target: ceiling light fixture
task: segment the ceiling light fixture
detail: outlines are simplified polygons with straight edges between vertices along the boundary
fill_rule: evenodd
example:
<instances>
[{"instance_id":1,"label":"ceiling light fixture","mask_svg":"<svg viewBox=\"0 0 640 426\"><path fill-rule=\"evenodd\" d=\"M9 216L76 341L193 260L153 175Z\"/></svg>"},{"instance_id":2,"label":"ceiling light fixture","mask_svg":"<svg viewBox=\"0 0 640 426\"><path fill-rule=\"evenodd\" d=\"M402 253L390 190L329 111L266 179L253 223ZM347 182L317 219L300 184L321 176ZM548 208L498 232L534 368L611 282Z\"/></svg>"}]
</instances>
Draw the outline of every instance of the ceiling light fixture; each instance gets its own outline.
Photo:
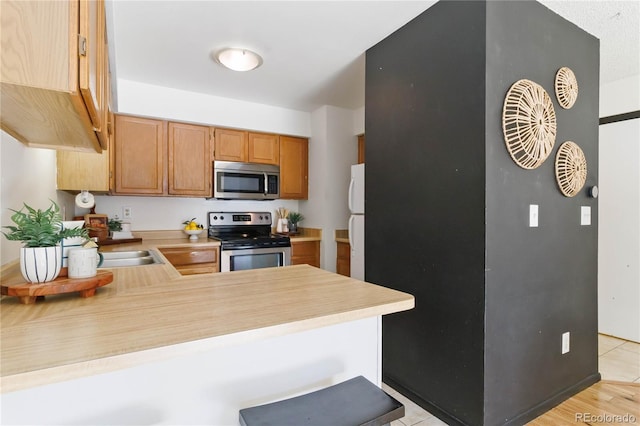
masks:
<instances>
[{"instance_id":1,"label":"ceiling light fixture","mask_svg":"<svg viewBox=\"0 0 640 426\"><path fill-rule=\"evenodd\" d=\"M215 54L215 58L219 63L228 68L235 71L249 71L259 67L262 63L262 58L256 53L246 49L240 48L227 48L219 51Z\"/></svg>"}]
</instances>

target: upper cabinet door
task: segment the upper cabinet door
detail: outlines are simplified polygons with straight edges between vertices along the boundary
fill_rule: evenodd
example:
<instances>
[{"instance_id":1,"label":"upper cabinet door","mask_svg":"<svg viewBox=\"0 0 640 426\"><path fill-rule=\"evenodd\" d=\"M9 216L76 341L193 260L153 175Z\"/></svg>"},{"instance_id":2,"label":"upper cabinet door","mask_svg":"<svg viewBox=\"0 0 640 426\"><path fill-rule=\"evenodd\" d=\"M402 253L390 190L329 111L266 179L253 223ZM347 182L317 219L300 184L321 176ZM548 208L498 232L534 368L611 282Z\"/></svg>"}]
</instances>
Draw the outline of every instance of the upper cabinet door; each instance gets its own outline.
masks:
<instances>
[{"instance_id":1,"label":"upper cabinet door","mask_svg":"<svg viewBox=\"0 0 640 426\"><path fill-rule=\"evenodd\" d=\"M79 88L88 112L96 132L100 133L102 131L104 111L107 107L104 83L106 76L106 40L105 33L106 29L104 7L104 0L80 0L79 20L80 24L80 31L78 52L79 58ZM101 145L106 149L106 139L100 139Z\"/></svg>"},{"instance_id":2,"label":"upper cabinet door","mask_svg":"<svg viewBox=\"0 0 640 426\"><path fill-rule=\"evenodd\" d=\"M279 136L274 134L254 133L248 133L248 161L252 163L257 163L279 165L280 161L279 148Z\"/></svg>"},{"instance_id":3,"label":"upper cabinet door","mask_svg":"<svg viewBox=\"0 0 640 426\"><path fill-rule=\"evenodd\" d=\"M280 176L281 180L280 187L280 197L283 199L308 199L308 139L304 138L285 136L280 136Z\"/></svg>"},{"instance_id":4,"label":"upper cabinet door","mask_svg":"<svg viewBox=\"0 0 640 426\"><path fill-rule=\"evenodd\" d=\"M365 162L365 135L363 134L358 136L358 164L366 163Z\"/></svg>"},{"instance_id":5,"label":"upper cabinet door","mask_svg":"<svg viewBox=\"0 0 640 426\"><path fill-rule=\"evenodd\" d=\"M166 140L166 121L156 120L130 116L123 116L117 115L115 126L115 193L128 194L163 195L165 186L164 173L167 147Z\"/></svg>"},{"instance_id":6,"label":"upper cabinet door","mask_svg":"<svg viewBox=\"0 0 640 426\"><path fill-rule=\"evenodd\" d=\"M210 127L178 123L169 123L169 133L168 146L169 172L168 193L174 195L188 195L208 197L212 195L211 185L212 177L212 157L210 137Z\"/></svg>"},{"instance_id":7,"label":"upper cabinet door","mask_svg":"<svg viewBox=\"0 0 640 426\"><path fill-rule=\"evenodd\" d=\"M100 68L105 66L104 33L104 0L90 1L34 1L2 0L2 20L0 66L0 97L2 101L2 119L0 125L2 129L23 143L32 147L75 150L89 152L101 152L107 145L107 138L97 138L95 130L103 127L99 112L106 101L102 95L106 90ZM84 89L80 89L80 72L82 67ZM80 41L79 33L86 43Z\"/></svg>"},{"instance_id":8,"label":"upper cabinet door","mask_svg":"<svg viewBox=\"0 0 640 426\"><path fill-rule=\"evenodd\" d=\"M215 131L214 149L215 153L215 160L227 161L248 162L248 141L247 132L243 131L230 129L216 128Z\"/></svg>"}]
</instances>

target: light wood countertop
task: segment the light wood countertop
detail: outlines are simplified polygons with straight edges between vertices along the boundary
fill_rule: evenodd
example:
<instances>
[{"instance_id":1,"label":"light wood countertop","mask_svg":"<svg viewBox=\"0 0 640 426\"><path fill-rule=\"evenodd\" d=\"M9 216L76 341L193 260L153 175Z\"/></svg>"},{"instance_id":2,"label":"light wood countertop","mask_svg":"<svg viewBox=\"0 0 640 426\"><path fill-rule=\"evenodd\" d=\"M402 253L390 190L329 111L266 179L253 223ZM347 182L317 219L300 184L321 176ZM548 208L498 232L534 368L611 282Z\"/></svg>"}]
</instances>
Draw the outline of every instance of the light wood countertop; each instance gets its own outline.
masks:
<instances>
[{"instance_id":1,"label":"light wood countertop","mask_svg":"<svg viewBox=\"0 0 640 426\"><path fill-rule=\"evenodd\" d=\"M1 301L1 391L6 392L110 371L209 348L286 334L369 317L407 310L414 307L414 297L408 294L363 282L305 265L232 272L182 276L168 263L125 268L113 268L114 282L98 289L94 297L84 299L75 294L52 296L33 305L20 305L17 298L3 297ZM108 250L151 248L191 244L185 239L158 239L136 244L105 246ZM2 270L2 283L22 282L18 267L16 263ZM217 244L201 238L199 244Z\"/></svg>"},{"instance_id":2,"label":"light wood countertop","mask_svg":"<svg viewBox=\"0 0 640 426\"><path fill-rule=\"evenodd\" d=\"M322 230L313 228L305 228L301 227L299 233L294 235L289 235L292 243L296 242L311 241L321 241L322 237Z\"/></svg>"}]
</instances>

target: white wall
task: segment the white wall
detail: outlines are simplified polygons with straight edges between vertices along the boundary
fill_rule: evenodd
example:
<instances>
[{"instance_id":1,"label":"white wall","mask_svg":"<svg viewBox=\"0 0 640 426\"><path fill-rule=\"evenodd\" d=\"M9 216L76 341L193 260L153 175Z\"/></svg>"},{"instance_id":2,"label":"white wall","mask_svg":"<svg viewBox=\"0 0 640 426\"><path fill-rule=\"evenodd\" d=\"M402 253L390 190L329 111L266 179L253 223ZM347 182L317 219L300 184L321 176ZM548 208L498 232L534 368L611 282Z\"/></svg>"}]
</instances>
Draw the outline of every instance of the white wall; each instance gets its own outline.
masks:
<instances>
[{"instance_id":1,"label":"white wall","mask_svg":"<svg viewBox=\"0 0 640 426\"><path fill-rule=\"evenodd\" d=\"M599 332L640 342L640 118L600 126L599 153L599 201L598 280ZM605 117L640 110L640 75L601 86L600 96L600 116Z\"/></svg>"},{"instance_id":2,"label":"white wall","mask_svg":"<svg viewBox=\"0 0 640 426\"><path fill-rule=\"evenodd\" d=\"M306 112L220 97L151 85L127 80L118 79L118 112L125 113L228 127L307 137L311 136L310 121L310 114Z\"/></svg>"},{"instance_id":3,"label":"white wall","mask_svg":"<svg viewBox=\"0 0 640 426\"><path fill-rule=\"evenodd\" d=\"M600 86L600 94L599 117L605 117L640 110L640 75L635 75Z\"/></svg>"},{"instance_id":4,"label":"white wall","mask_svg":"<svg viewBox=\"0 0 640 426\"><path fill-rule=\"evenodd\" d=\"M347 229L349 214L347 202L347 194L350 175L350 165L357 163L357 138L354 132L354 111L330 106L323 106L312 113L311 119L312 137L310 144L309 157L310 161L309 170L309 200L301 202L301 210L306 218L303 225L308 227L321 228L323 232L323 239L321 245L321 268L331 271L336 272L336 253L337 249L334 237L335 229Z\"/></svg>"},{"instance_id":5,"label":"white wall","mask_svg":"<svg viewBox=\"0 0 640 426\"><path fill-rule=\"evenodd\" d=\"M0 131L1 190L0 203L0 225L5 226L14 224L10 218L12 213L9 209L19 210L25 203L35 208L45 209L50 206L50 200L54 201L66 212L69 219L73 214L73 201L70 195L63 193L58 194L56 190L56 162L54 150L27 147L3 131ZM9 241L2 235L0 246L0 266L19 258L20 242Z\"/></svg>"},{"instance_id":6,"label":"white wall","mask_svg":"<svg viewBox=\"0 0 640 426\"><path fill-rule=\"evenodd\" d=\"M355 135L365 134L365 108L363 107L353 111L353 131Z\"/></svg>"},{"instance_id":7,"label":"white wall","mask_svg":"<svg viewBox=\"0 0 640 426\"><path fill-rule=\"evenodd\" d=\"M106 214L110 217L123 217L123 207L132 207L132 219L126 221L131 223L133 231L152 230L178 230L183 228L182 222L195 217L198 222L207 225L207 213L211 211L267 211L272 213L275 223L277 207L284 207L291 211L299 211L299 202L294 200L253 201L233 200L218 200L199 198L165 197L117 196L96 196L96 213ZM77 209L77 214L86 214L88 210Z\"/></svg>"}]
</instances>

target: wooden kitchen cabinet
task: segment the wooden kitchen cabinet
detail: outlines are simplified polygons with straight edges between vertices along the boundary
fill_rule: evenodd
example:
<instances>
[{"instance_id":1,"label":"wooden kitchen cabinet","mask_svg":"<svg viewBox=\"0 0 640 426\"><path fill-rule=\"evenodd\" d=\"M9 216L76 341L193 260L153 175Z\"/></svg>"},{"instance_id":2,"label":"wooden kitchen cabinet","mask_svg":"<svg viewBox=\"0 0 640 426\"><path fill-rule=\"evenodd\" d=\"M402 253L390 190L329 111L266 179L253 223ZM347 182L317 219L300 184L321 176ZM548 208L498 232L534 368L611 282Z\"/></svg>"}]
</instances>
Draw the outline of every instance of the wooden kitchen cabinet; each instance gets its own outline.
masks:
<instances>
[{"instance_id":1,"label":"wooden kitchen cabinet","mask_svg":"<svg viewBox=\"0 0 640 426\"><path fill-rule=\"evenodd\" d=\"M183 275L188 275L206 273L219 272L220 268L219 259L219 247L172 247L170 248L159 248L161 252L174 267Z\"/></svg>"},{"instance_id":2,"label":"wooden kitchen cabinet","mask_svg":"<svg viewBox=\"0 0 640 426\"><path fill-rule=\"evenodd\" d=\"M350 277L350 244L343 242L337 242L337 248L336 271L337 273L346 276Z\"/></svg>"},{"instance_id":3,"label":"wooden kitchen cabinet","mask_svg":"<svg viewBox=\"0 0 640 426\"><path fill-rule=\"evenodd\" d=\"M212 128L204 126L170 122L168 126L169 135L168 142L168 193L172 195L182 195L207 197L212 195L211 183L212 179L212 162L213 156L211 138Z\"/></svg>"},{"instance_id":4,"label":"wooden kitchen cabinet","mask_svg":"<svg viewBox=\"0 0 640 426\"><path fill-rule=\"evenodd\" d=\"M110 76L107 72L107 78L104 84L104 88L107 98L107 107L103 112L102 122L104 131L102 137L106 137L104 145L105 149L100 153L83 152L67 150L56 150L57 172L57 190L76 191L84 190L107 193L114 189L114 179L112 171L114 166L114 140L114 115L110 109L110 97L109 86Z\"/></svg>"},{"instance_id":5,"label":"wooden kitchen cabinet","mask_svg":"<svg viewBox=\"0 0 640 426\"><path fill-rule=\"evenodd\" d=\"M63 150L56 151L57 169L57 190L78 191L86 190L94 192L109 192L113 187L113 181L111 172L112 166L112 142L109 142L108 148L101 153L91 153Z\"/></svg>"},{"instance_id":6,"label":"wooden kitchen cabinet","mask_svg":"<svg viewBox=\"0 0 640 426\"><path fill-rule=\"evenodd\" d=\"M280 165L279 136L274 134L257 133L249 132L248 135L248 162L253 163Z\"/></svg>"},{"instance_id":7,"label":"wooden kitchen cabinet","mask_svg":"<svg viewBox=\"0 0 640 426\"><path fill-rule=\"evenodd\" d=\"M291 265L304 264L308 264L316 267L320 267L320 241L291 241Z\"/></svg>"},{"instance_id":8,"label":"wooden kitchen cabinet","mask_svg":"<svg viewBox=\"0 0 640 426\"><path fill-rule=\"evenodd\" d=\"M248 132L239 130L219 128L215 128L214 151L214 156L215 160L227 161L248 162Z\"/></svg>"},{"instance_id":9,"label":"wooden kitchen cabinet","mask_svg":"<svg viewBox=\"0 0 640 426\"><path fill-rule=\"evenodd\" d=\"M130 116L116 115L115 124L114 154L115 194L138 195L164 195L166 186L165 171L167 153L166 122L159 120Z\"/></svg>"},{"instance_id":10,"label":"wooden kitchen cabinet","mask_svg":"<svg viewBox=\"0 0 640 426\"><path fill-rule=\"evenodd\" d=\"M358 135L358 164L366 163L365 162L365 136L363 133L362 135Z\"/></svg>"},{"instance_id":11,"label":"wooden kitchen cabinet","mask_svg":"<svg viewBox=\"0 0 640 426\"><path fill-rule=\"evenodd\" d=\"M107 137L95 134L106 131L103 119L109 88L105 88L104 81L107 76L104 0L94 0L41 2L2 0L1 44L2 48L0 71L2 117L0 123L2 129L26 145L36 147L79 150L90 152L99 152L106 147Z\"/></svg>"},{"instance_id":12,"label":"wooden kitchen cabinet","mask_svg":"<svg viewBox=\"0 0 640 426\"><path fill-rule=\"evenodd\" d=\"M278 165L280 156L278 135L245 131L232 129L215 128L214 155L214 160L257 163Z\"/></svg>"},{"instance_id":13,"label":"wooden kitchen cabinet","mask_svg":"<svg viewBox=\"0 0 640 426\"><path fill-rule=\"evenodd\" d=\"M80 28L79 47L79 87L86 107L102 148L107 148L107 133L104 115L107 108L108 95L105 91L104 83L107 79L108 67L106 44L106 28L104 0L80 0L79 21Z\"/></svg>"},{"instance_id":14,"label":"wooden kitchen cabinet","mask_svg":"<svg viewBox=\"0 0 640 426\"><path fill-rule=\"evenodd\" d=\"M287 136L280 136L280 199L308 199L308 139L304 138Z\"/></svg>"}]
</instances>

